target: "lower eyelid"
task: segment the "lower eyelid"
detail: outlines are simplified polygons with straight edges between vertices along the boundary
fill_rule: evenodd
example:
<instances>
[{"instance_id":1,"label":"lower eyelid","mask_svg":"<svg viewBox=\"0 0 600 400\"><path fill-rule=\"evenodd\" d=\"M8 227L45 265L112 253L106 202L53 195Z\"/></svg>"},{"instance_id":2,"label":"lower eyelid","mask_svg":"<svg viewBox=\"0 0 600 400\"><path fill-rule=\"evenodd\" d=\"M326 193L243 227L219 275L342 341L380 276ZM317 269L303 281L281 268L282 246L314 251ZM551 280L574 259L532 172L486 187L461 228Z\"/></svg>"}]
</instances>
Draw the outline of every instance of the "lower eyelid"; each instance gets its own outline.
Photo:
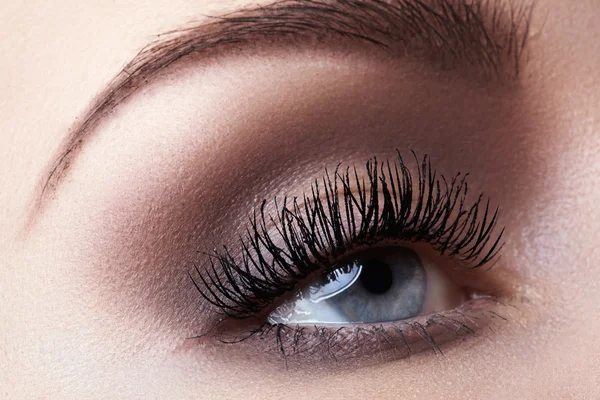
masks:
<instances>
[{"instance_id":1,"label":"lower eyelid","mask_svg":"<svg viewBox=\"0 0 600 400\"><path fill-rule=\"evenodd\" d=\"M253 359L266 357L272 362L282 362L286 367L293 366L301 367L313 365L317 362L327 364L334 363L343 369L347 361L349 367L356 367L357 363L361 365L372 359L378 363L403 359L422 352L430 351L441 354L447 345L481 336L484 331L493 332L494 325L507 322L509 306L492 297L484 296L471 299L455 309L395 322L367 325L339 325L319 326L275 325L267 324L241 329L234 334L229 330L223 334L216 333L207 340L217 346L234 346L236 353L244 353Z\"/></svg>"}]
</instances>

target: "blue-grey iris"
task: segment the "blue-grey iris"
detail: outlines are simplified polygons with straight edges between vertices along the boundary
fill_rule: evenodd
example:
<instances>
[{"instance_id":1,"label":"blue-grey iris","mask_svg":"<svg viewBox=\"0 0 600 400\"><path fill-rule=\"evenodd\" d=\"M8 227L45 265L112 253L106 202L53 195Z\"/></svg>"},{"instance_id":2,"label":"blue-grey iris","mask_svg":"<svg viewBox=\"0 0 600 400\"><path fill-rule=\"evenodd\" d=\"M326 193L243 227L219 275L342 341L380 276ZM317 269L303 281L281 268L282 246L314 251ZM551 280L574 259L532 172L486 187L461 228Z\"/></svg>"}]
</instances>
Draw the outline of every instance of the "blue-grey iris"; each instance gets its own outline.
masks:
<instances>
[{"instance_id":1,"label":"blue-grey iris","mask_svg":"<svg viewBox=\"0 0 600 400\"><path fill-rule=\"evenodd\" d=\"M427 283L425 270L423 264L417 254L409 248L401 247L377 249L354 259L340 269L350 276L357 273L357 279L340 291L325 300L329 306L334 307L347 318L347 322L366 323L393 321L409 318L419 314L424 304ZM324 279L331 282L332 278L345 275L334 271Z\"/></svg>"},{"instance_id":2,"label":"blue-grey iris","mask_svg":"<svg viewBox=\"0 0 600 400\"><path fill-rule=\"evenodd\" d=\"M358 254L296 294L293 298L283 304L270 314L269 321L274 324L285 323L311 324L316 323L377 323L402 320L418 315L424 307L427 284L427 273L422 261L413 250L403 247L378 248Z\"/></svg>"}]
</instances>

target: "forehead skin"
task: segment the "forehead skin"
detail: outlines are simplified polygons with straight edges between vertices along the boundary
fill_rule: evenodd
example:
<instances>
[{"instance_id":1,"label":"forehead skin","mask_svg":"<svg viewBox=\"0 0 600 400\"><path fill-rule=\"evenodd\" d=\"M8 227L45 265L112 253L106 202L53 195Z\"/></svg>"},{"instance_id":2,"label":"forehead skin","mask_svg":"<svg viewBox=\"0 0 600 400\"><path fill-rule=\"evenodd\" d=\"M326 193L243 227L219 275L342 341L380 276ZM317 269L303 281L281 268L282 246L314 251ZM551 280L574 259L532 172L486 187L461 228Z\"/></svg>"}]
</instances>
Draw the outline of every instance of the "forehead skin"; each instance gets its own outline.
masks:
<instances>
[{"instance_id":1,"label":"forehead skin","mask_svg":"<svg viewBox=\"0 0 600 400\"><path fill-rule=\"evenodd\" d=\"M538 118L523 139L532 150L526 163L536 175L531 190L536 192L536 202L522 218L523 245L515 244L509 256L523 264L528 276L545 282L552 290L535 291L530 300L543 305L544 327L532 333L520 329L518 339L499 335L494 350L474 358L451 352L433 367L423 368L419 361L313 376L309 379L293 374L262 375L226 364L210 365L210 357L189 363L174 359L167 365L158 365L151 350L129 338L124 325L102 333L91 326L101 326L107 310L99 306L62 308L65 293L84 296L87 283L80 283L75 291L68 272L74 262L54 238L51 221L40 227L33 242L22 232L43 171L71 127L94 97L144 45L153 40L156 34L246 5L267 4L260 0L251 2L186 0L138 2L31 1L6 3L0 7L0 218L0 360L0 398L216 398L218 392L221 398L363 398L369 395L374 398L597 398L600 394L600 342L597 338L600 331L600 266L600 184L600 23L600 1L539 0L531 33L531 54L521 77L530 99L530 113Z\"/></svg>"}]
</instances>

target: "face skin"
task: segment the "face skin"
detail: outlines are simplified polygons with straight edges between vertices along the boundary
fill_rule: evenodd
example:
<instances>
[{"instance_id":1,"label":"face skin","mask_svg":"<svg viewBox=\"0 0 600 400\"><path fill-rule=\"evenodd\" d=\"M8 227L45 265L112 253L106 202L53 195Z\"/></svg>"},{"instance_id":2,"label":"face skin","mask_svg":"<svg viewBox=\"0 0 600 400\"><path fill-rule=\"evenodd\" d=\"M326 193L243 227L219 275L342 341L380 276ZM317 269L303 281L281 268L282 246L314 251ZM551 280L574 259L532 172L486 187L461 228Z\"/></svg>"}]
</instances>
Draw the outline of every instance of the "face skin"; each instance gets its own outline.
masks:
<instances>
[{"instance_id":1,"label":"face skin","mask_svg":"<svg viewBox=\"0 0 600 400\"><path fill-rule=\"evenodd\" d=\"M140 4L31 1L2 7L1 20L0 169L0 354L0 394L12 399L47 398L344 398L597 398L600 394L599 303L600 175L600 4L595 0L572 2L549 0L537 2L518 79L490 82L462 65L445 71L422 60L408 60L357 42L304 45L281 43L242 44L233 51L188 57L167 67L101 119L68 164L64 176L45 193L41 189L59 151L96 96L157 33L207 22L207 15L221 15L245 6L246 2L206 0L194 2L171 0ZM326 168L333 170L337 164L362 166L369 157L393 158L396 150L430 155L434 167L449 178L458 172L469 173L470 199L483 191L500 210L504 246L494 268L467 278L506 297L503 317L473 337L442 347L443 356L428 351L393 361L361 356L344 362L297 361L285 368L282 359L249 343L238 345L188 339L208 329L216 317L201 299L187 272L201 259L197 252L235 245L252 211L264 199L301 195Z\"/></svg>"}]
</instances>

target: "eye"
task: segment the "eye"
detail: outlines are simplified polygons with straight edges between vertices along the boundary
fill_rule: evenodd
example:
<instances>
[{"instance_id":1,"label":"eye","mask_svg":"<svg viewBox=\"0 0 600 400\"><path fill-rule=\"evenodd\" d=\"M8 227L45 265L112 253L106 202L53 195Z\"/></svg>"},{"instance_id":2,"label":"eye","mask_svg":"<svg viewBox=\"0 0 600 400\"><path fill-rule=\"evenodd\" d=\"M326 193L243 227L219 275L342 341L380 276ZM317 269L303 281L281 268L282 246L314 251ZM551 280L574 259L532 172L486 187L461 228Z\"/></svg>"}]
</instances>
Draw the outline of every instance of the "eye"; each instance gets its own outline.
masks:
<instances>
[{"instance_id":1,"label":"eye","mask_svg":"<svg viewBox=\"0 0 600 400\"><path fill-rule=\"evenodd\" d=\"M493 260L501 247L502 232L495 232L499 210L493 211L481 195L470 202L465 175L458 174L449 180L438 174L425 156L421 162L415 157L417 174L415 179L399 153L397 161L380 164L374 159L368 160L363 171L349 167L316 180L305 196L263 202L251 218L237 249L226 247L209 255L209 264L202 270L196 268L190 276L199 293L221 315L213 334L220 342L243 343L263 353L266 342L287 360L290 354L307 356L312 361L315 355L336 360L364 355L381 354L383 347L405 356L430 348L436 349L439 343L455 340L463 334L474 334L498 315L498 303L489 290L481 291L467 283L452 279L443 271L452 271L452 277L462 275L455 270L473 271ZM441 268L434 258L452 260L456 268ZM420 247L435 251L444 257L427 257Z\"/></svg>"},{"instance_id":2,"label":"eye","mask_svg":"<svg viewBox=\"0 0 600 400\"><path fill-rule=\"evenodd\" d=\"M346 323L359 324L371 324L404 320L413 317L451 309L458 306L467 299L466 293L429 260L407 247L383 247L358 254L313 282L305 288L296 292L294 296L270 313L268 319L271 324L342 324Z\"/></svg>"}]
</instances>

